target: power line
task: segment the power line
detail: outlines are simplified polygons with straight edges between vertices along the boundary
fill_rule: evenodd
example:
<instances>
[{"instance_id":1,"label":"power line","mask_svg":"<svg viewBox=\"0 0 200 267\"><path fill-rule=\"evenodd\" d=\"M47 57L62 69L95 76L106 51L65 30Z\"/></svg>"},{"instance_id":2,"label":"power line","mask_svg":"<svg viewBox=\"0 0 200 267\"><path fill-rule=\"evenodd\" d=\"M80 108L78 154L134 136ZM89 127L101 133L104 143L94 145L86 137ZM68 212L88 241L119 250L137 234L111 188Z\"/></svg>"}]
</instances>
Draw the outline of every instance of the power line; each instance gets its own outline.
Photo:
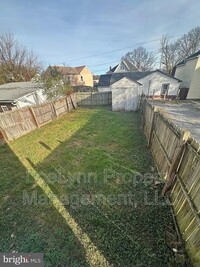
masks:
<instances>
[{"instance_id":1,"label":"power line","mask_svg":"<svg viewBox=\"0 0 200 267\"><path fill-rule=\"evenodd\" d=\"M111 53L123 50L130 48L131 48L141 45L154 42L161 40L161 38L157 38L159 39L156 39L144 42L137 43L134 45L122 48L117 49L104 52L94 55L92 55L80 58L69 60L67 61L71 62L78 61L84 59L90 58L102 55Z\"/></svg>"},{"instance_id":2,"label":"power line","mask_svg":"<svg viewBox=\"0 0 200 267\"><path fill-rule=\"evenodd\" d=\"M88 67L92 67L101 66L114 63L119 62L119 60L115 60L117 61L108 62L99 64L92 65L88 65ZM151 50L151 52L154 51L158 52L158 49L154 50Z\"/></svg>"},{"instance_id":3,"label":"power line","mask_svg":"<svg viewBox=\"0 0 200 267\"><path fill-rule=\"evenodd\" d=\"M119 60L115 60L117 61L108 62L100 64L94 65L90 65L87 67L92 67L101 66L114 63L119 62Z\"/></svg>"}]
</instances>

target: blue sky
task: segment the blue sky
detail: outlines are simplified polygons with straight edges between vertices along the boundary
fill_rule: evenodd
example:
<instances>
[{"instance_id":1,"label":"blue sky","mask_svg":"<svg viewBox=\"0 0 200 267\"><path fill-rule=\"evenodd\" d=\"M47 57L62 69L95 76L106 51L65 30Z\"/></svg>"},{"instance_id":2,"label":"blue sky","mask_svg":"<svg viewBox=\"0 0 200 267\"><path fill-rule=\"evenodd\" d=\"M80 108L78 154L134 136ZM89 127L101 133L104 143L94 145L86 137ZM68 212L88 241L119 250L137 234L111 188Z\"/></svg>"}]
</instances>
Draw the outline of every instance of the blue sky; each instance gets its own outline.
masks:
<instances>
[{"instance_id":1,"label":"blue sky","mask_svg":"<svg viewBox=\"0 0 200 267\"><path fill-rule=\"evenodd\" d=\"M159 47L159 38L164 34L169 34L176 37L188 32L192 28L200 25L200 4L199 0L168 0L164 1L160 0L73 0L39 0L0 0L0 33L8 32L12 32L21 43L39 55L45 66L50 64L75 66L84 65L89 66L93 73L105 73L109 66L115 66L121 57L141 44L150 51L156 51ZM103 52L118 50L111 53L103 54Z\"/></svg>"}]
</instances>

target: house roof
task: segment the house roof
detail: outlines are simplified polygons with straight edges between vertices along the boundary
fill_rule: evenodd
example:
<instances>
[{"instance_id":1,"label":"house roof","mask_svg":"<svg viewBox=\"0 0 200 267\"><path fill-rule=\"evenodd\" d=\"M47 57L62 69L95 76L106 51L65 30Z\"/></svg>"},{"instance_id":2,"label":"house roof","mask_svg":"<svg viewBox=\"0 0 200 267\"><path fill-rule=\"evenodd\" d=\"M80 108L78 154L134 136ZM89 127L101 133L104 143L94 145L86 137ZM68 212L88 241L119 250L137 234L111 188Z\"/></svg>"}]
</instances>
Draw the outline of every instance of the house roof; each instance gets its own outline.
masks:
<instances>
[{"instance_id":1,"label":"house roof","mask_svg":"<svg viewBox=\"0 0 200 267\"><path fill-rule=\"evenodd\" d=\"M200 55L200 50L194 53L188 57L187 56L186 60L189 59L197 57Z\"/></svg>"},{"instance_id":2,"label":"house roof","mask_svg":"<svg viewBox=\"0 0 200 267\"><path fill-rule=\"evenodd\" d=\"M53 66L56 67L58 71L59 71L64 75L77 75L81 73L82 71L86 66L85 65L83 66L72 67L64 66Z\"/></svg>"},{"instance_id":3,"label":"house roof","mask_svg":"<svg viewBox=\"0 0 200 267\"><path fill-rule=\"evenodd\" d=\"M109 86L115 82L123 78L124 77L126 77L134 81L137 81L155 72L159 72L167 76L172 79L174 79L180 81L179 79L173 77L166 73L159 70L156 70L152 71L147 71L143 72L139 71L135 72L127 72L115 73L111 73L103 75L100 76L100 80L99 81L98 86L102 86L104 87Z\"/></svg>"},{"instance_id":4,"label":"house roof","mask_svg":"<svg viewBox=\"0 0 200 267\"><path fill-rule=\"evenodd\" d=\"M86 66L84 65L85 66L80 66L74 68L78 71L79 75Z\"/></svg>"},{"instance_id":5,"label":"house roof","mask_svg":"<svg viewBox=\"0 0 200 267\"><path fill-rule=\"evenodd\" d=\"M185 59L179 62L176 66L179 66L185 64L187 60L198 57L199 55L200 57L200 50L196 52L191 55Z\"/></svg>"},{"instance_id":6,"label":"house roof","mask_svg":"<svg viewBox=\"0 0 200 267\"><path fill-rule=\"evenodd\" d=\"M181 61L175 66L179 66L185 64L186 60L185 62L185 59Z\"/></svg>"},{"instance_id":7,"label":"house roof","mask_svg":"<svg viewBox=\"0 0 200 267\"><path fill-rule=\"evenodd\" d=\"M115 71L120 64L123 63L127 67L129 71L139 71L139 69L131 62L127 59L125 59L121 61L122 62L118 64L109 70L108 73L112 72L116 72Z\"/></svg>"},{"instance_id":8,"label":"house roof","mask_svg":"<svg viewBox=\"0 0 200 267\"><path fill-rule=\"evenodd\" d=\"M114 72L119 65L118 63L117 65L110 69L109 72Z\"/></svg>"},{"instance_id":9,"label":"house roof","mask_svg":"<svg viewBox=\"0 0 200 267\"><path fill-rule=\"evenodd\" d=\"M131 62L127 59L124 59L122 62L128 67L129 71L139 71L139 69Z\"/></svg>"},{"instance_id":10,"label":"house roof","mask_svg":"<svg viewBox=\"0 0 200 267\"><path fill-rule=\"evenodd\" d=\"M99 80L99 77L101 76L97 75L93 75L93 80Z\"/></svg>"},{"instance_id":11,"label":"house roof","mask_svg":"<svg viewBox=\"0 0 200 267\"><path fill-rule=\"evenodd\" d=\"M40 89L42 89L42 84L29 82L12 82L14 83L9 83L1 85L0 86L0 102L11 102L15 101L19 98L23 96L31 93L36 91Z\"/></svg>"},{"instance_id":12,"label":"house roof","mask_svg":"<svg viewBox=\"0 0 200 267\"><path fill-rule=\"evenodd\" d=\"M77 69L73 67L58 66L55 66L58 71L59 71L64 75L78 75L79 73Z\"/></svg>"}]
</instances>

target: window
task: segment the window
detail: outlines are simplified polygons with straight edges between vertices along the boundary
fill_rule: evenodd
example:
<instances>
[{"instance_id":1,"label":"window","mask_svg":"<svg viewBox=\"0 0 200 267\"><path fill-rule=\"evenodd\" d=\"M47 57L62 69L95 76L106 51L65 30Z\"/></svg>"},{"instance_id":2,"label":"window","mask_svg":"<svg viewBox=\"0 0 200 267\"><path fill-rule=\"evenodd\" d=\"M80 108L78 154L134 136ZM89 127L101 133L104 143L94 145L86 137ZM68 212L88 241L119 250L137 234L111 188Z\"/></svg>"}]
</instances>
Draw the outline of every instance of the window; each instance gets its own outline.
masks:
<instances>
[{"instance_id":1,"label":"window","mask_svg":"<svg viewBox=\"0 0 200 267\"><path fill-rule=\"evenodd\" d=\"M124 65L120 65L120 69L123 70L125 70L125 66Z\"/></svg>"},{"instance_id":2,"label":"window","mask_svg":"<svg viewBox=\"0 0 200 267\"><path fill-rule=\"evenodd\" d=\"M2 111L5 112L9 111L8 107L6 106L1 106Z\"/></svg>"},{"instance_id":3,"label":"window","mask_svg":"<svg viewBox=\"0 0 200 267\"><path fill-rule=\"evenodd\" d=\"M168 94L169 86L171 84L167 83L166 84L162 84L161 93L161 95L167 95Z\"/></svg>"},{"instance_id":4,"label":"window","mask_svg":"<svg viewBox=\"0 0 200 267\"><path fill-rule=\"evenodd\" d=\"M81 81L83 81L83 76L81 76Z\"/></svg>"}]
</instances>

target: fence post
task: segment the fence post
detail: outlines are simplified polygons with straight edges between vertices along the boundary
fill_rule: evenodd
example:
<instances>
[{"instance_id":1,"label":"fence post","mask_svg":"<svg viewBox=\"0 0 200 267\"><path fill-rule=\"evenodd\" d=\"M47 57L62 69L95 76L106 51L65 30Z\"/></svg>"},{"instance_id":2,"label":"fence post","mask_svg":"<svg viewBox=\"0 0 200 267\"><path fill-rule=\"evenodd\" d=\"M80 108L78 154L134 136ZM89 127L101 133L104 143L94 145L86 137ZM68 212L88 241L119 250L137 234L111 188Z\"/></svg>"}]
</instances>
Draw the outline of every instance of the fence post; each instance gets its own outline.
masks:
<instances>
[{"instance_id":1,"label":"fence post","mask_svg":"<svg viewBox=\"0 0 200 267\"><path fill-rule=\"evenodd\" d=\"M93 99L93 93L91 91L91 96L92 108L94 106Z\"/></svg>"},{"instance_id":2,"label":"fence post","mask_svg":"<svg viewBox=\"0 0 200 267\"><path fill-rule=\"evenodd\" d=\"M72 105L72 106L75 110L76 108L75 102L72 96L72 94L70 94L70 98Z\"/></svg>"},{"instance_id":3,"label":"fence post","mask_svg":"<svg viewBox=\"0 0 200 267\"><path fill-rule=\"evenodd\" d=\"M142 125L144 129L145 123L145 117L146 113L145 115L146 111L146 99L144 99L142 105L142 116L143 120Z\"/></svg>"},{"instance_id":4,"label":"fence post","mask_svg":"<svg viewBox=\"0 0 200 267\"><path fill-rule=\"evenodd\" d=\"M53 110L53 112L55 115L55 117L58 117L54 103L55 103L55 101L51 103L51 106Z\"/></svg>"},{"instance_id":5,"label":"fence post","mask_svg":"<svg viewBox=\"0 0 200 267\"><path fill-rule=\"evenodd\" d=\"M68 95L65 99L66 102L67 112L69 112L68 99Z\"/></svg>"},{"instance_id":6,"label":"fence post","mask_svg":"<svg viewBox=\"0 0 200 267\"><path fill-rule=\"evenodd\" d=\"M35 122L37 128L39 128L39 125L36 117L34 111L32 107L29 107L30 112Z\"/></svg>"},{"instance_id":7,"label":"fence post","mask_svg":"<svg viewBox=\"0 0 200 267\"><path fill-rule=\"evenodd\" d=\"M6 133L2 128L0 125L0 133L2 134L3 138L3 139L7 144L9 141L8 137Z\"/></svg>"},{"instance_id":8,"label":"fence post","mask_svg":"<svg viewBox=\"0 0 200 267\"><path fill-rule=\"evenodd\" d=\"M172 163L167 174L167 175L166 179L165 184L162 191L162 196L164 196L171 188L175 179L176 173L179 166L182 160L183 152L184 154L184 149L190 136L190 132L189 131L185 131L181 136L179 143L179 145L174 154L172 161Z\"/></svg>"},{"instance_id":9,"label":"fence post","mask_svg":"<svg viewBox=\"0 0 200 267\"><path fill-rule=\"evenodd\" d=\"M157 113L157 107L154 107L153 111L153 115L152 118L150 131L148 143L148 147L150 147L153 133L154 127L155 118Z\"/></svg>"}]
</instances>

